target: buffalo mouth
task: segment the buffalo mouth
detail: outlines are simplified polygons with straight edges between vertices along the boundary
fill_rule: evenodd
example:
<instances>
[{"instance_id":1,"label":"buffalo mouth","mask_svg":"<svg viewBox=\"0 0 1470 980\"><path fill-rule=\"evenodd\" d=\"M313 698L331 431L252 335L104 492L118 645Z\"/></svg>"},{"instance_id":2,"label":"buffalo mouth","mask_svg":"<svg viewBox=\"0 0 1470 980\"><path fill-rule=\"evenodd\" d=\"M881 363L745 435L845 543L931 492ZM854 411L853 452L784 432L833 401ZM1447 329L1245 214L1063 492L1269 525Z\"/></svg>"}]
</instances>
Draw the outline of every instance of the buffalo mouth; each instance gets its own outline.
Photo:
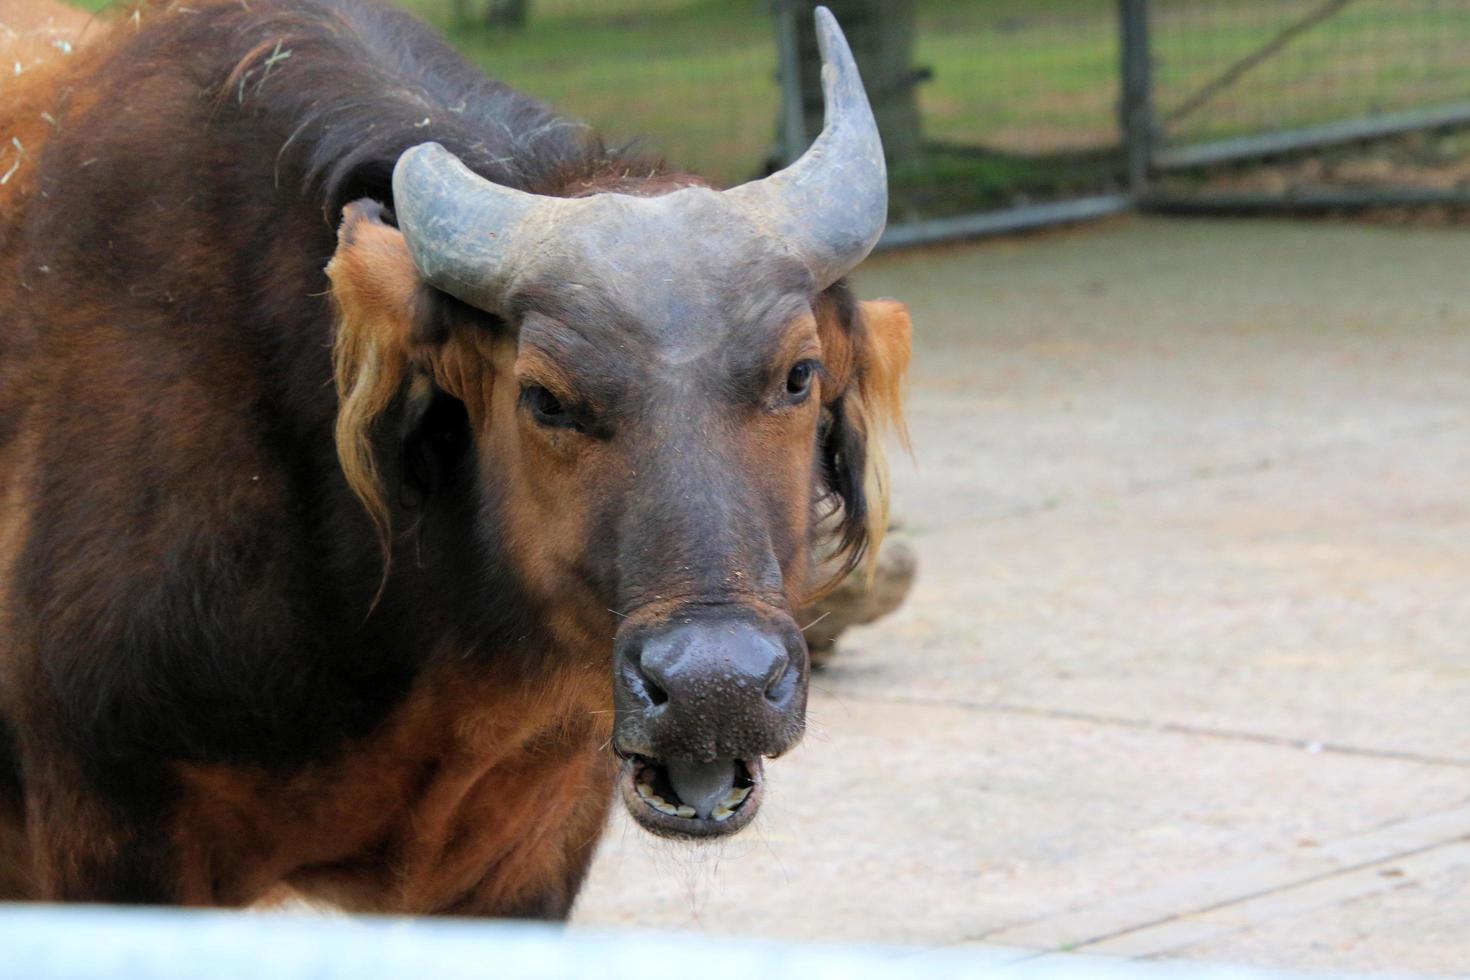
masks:
<instances>
[{"instance_id":1,"label":"buffalo mouth","mask_svg":"<svg viewBox=\"0 0 1470 980\"><path fill-rule=\"evenodd\" d=\"M646 830L663 837L712 838L735 834L753 819L761 803L763 783L763 767L760 759L720 759L709 762L688 762L680 760L660 760L635 754L625 759L619 777L619 787L623 802L633 819Z\"/></svg>"}]
</instances>

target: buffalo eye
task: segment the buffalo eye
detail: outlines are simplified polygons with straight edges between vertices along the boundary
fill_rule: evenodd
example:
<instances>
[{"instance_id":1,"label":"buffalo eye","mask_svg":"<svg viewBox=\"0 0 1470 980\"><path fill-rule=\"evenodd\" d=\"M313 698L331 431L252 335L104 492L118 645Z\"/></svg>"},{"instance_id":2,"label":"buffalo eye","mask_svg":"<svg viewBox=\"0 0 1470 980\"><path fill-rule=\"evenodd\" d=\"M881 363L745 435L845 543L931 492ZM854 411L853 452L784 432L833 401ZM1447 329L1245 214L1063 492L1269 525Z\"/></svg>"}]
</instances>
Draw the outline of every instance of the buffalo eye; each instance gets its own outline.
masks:
<instances>
[{"instance_id":1,"label":"buffalo eye","mask_svg":"<svg viewBox=\"0 0 1470 980\"><path fill-rule=\"evenodd\" d=\"M574 429L579 427L577 422L557 397L545 387L538 385L529 385L522 388L521 399L522 403L538 424L548 427Z\"/></svg>"},{"instance_id":2,"label":"buffalo eye","mask_svg":"<svg viewBox=\"0 0 1470 980\"><path fill-rule=\"evenodd\" d=\"M810 360L802 360L792 367L786 379L786 393L792 403L798 403L804 400L810 392L811 384L817 368L815 363Z\"/></svg>"}]
</instances>

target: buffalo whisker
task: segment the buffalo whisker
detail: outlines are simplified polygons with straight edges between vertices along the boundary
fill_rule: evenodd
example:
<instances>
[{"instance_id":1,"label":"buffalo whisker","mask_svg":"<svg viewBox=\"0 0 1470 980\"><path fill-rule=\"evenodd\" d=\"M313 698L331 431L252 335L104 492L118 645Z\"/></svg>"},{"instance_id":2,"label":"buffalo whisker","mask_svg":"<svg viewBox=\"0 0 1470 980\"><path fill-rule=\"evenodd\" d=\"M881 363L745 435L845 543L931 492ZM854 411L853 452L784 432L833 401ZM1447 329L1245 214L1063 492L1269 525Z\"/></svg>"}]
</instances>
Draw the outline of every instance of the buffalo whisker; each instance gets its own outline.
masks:
<instances>
[{"instance_id":1,"label":"buffalo whisker","mask_svg":"<svg viewBox=\"0 0 1470 980\"><path fill-rule=\"evenodd\" d=\"M800 631L804 633L804 632L817 624L831 614L830 609L828 612L824 613L804 626L800 627Z\"/></svg>"}]
</instances>

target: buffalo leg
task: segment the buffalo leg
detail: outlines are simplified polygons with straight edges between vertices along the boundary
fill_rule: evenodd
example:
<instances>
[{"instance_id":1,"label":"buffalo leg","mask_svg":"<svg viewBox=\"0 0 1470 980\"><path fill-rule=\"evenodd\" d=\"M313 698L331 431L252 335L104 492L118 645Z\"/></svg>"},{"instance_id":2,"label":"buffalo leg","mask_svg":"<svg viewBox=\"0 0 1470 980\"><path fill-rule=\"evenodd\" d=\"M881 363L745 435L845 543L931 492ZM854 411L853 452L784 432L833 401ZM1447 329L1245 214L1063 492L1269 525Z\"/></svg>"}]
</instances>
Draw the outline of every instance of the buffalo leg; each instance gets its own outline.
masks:
<instances>
[{"instance_id":1,"label":"buffalo leg","mask_svg":"<svg viewBox=\"0 0 1470 980\"><path fill-rule=\"evenodd\" d=\"M516 854L501 853L485 870L478 884L454 903L425 910L441 915L530 919L548 921L565 921L571 912L594 857L605 826L612 800L610 768L594 757L593 770L586 782L578 780L579 798L574 798L566 810L542 824L543 829L554 827L558 832L548 838L522 840Z\"/></svg>"},{"instance_id":2,"label":"buffalo leg","mask_svg":"<svg viewBox=\"0 0 1470 980\"><path fill-rule=\"evenodd\" d=\"M26 831L24 792L16 740L4 718L0 715L0 902L26 900L33 898L32 858Z\"/></svg>"},{"instance_id":3,"label":"buffalo leg","mask_svg":"<svg viewBox=\"0 0 1470 980\"><path fill-rule=\"evenodd\" d=\"M36 898L43 901L137 904L180 904L189 901L179 875L179 863L163 831L164 813L142 813L106 800L58 765L26 765L26 827Z\"/></svg>"},{"instance_id":4,"label":"buffalo leg","mask_svg":"<svg viewBox=\"0 0 1470 980\"><path fill-rule=\"evenodd\" d=\"M32 872L33 859L27 836L21 801L0 799L0 902L32 900L37 896Z\"/></svg>"},{"instance_id":5,"label":"buffalo leg","mask_svg":"<svg viewBox=\"0 0 1470 980\"><path fill-rule=\"evenodd\" d=\"M500 896L492 880L487 880L485 887L477 888L450 906L435 910L433 914L461 917L487 917L562 922L568 919L596 849L594 844L568 856L569 866L565 872L533 889L524 892L508 902Z\"/></svg>"}]
</instances>

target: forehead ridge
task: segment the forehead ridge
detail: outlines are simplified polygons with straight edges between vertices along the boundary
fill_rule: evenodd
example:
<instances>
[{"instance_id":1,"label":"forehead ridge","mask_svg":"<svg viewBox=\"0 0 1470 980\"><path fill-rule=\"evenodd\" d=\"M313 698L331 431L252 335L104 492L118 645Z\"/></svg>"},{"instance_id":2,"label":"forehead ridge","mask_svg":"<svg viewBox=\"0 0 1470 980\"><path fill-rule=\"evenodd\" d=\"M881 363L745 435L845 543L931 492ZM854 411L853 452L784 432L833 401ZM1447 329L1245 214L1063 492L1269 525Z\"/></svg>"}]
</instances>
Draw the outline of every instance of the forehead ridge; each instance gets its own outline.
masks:
<instances>
[{"instance_id":1,"label":"forehead ridge","mask_svg":"<svg viewBox=\"0 0 1470 980\"><path fill-rule=\"evenodd\" d=\"M609 192L581 200L590 207L565 214L518 277L521 289L552 308L552 314L579 321L568 326L604 337L608 342L633 341L648 353L683 364L708 353L768 317L770 308L810 288L810 275L788 247L764 234L735 205L706 187L687 187L649 198Z\"/></svg>"}]
</instances>

